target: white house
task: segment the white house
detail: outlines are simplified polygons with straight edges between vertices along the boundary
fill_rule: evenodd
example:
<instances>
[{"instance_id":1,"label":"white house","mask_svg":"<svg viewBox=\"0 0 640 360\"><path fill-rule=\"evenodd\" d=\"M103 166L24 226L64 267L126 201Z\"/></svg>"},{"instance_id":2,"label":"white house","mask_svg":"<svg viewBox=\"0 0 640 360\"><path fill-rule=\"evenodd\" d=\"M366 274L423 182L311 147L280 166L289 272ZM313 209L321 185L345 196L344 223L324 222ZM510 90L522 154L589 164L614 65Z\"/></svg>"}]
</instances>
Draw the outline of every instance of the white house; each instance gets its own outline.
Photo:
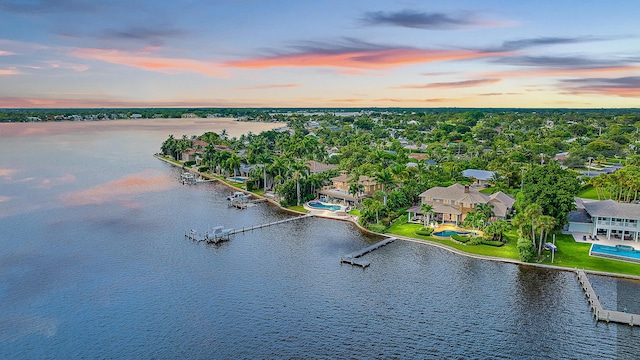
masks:
<instances>
[{"instance_id":1,"label":"white house","mask_svg":"<svg viewBox=\"0 0 640 360\"><path fill-rule=\"evenodd\" d=\"M602 236L610 239L624 241L633 241L638 242L640 230L640 204L619 203L613 200L607 200L601 201L576 198L576 209L568 214L569 232L590 234L592 236Z\"/></svg>"}]
</instances>

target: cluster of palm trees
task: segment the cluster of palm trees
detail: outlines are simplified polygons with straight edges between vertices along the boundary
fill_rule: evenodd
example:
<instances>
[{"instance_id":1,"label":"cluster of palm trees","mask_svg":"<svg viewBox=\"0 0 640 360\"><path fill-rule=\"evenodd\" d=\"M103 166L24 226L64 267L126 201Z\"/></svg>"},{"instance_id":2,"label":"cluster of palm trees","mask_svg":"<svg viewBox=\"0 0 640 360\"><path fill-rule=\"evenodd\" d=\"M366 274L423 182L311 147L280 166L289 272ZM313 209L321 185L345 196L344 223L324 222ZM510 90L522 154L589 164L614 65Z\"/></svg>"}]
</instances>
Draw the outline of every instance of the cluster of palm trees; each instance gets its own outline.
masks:
<instances>
[{"instance_id":1,"label":"cluster of palm trees","mask_svg":"<svg viewBox=\"0 0 640 360\"><path fill-rule=\"evenodd\" d=\"M531 241L533 248L537 248L538 256L540 258L542 251L542 246L547 240L548 236L558 223L555 218L551 216L543 214L543 209L538 203L532 203L525 207L523 212L518 213L514 218L512 224L517 227L521 238L525 238Z\"/></svg>"},{"instance_id":2,"label":"cluster of palm trees","mask_svg":"<svg viewBox=\"0 0 640 360\"><path fill-rule=\"evenodd\" d=\"M638 194L640 190L640 167L633 165L629 165L611 174L601 174L590 179L589 182L595 189L599 200L610 199L623 202L636 202L638 199Z\"/></svg>"},{"instance_id":3,"label":"cluster of palm trees","mask_svg":"<svg viewBox=\"0 0 640 360\"><path fill-rule=\"evenodd\" d=\"M161 146L161 150L163 154L172 156L176 160L181 160L183 152L193 147L193 141L186 136L188 135L183 135L181 139L177 139L172 135L170 135L167 140L164 141Z\"/></svg>"}]
</instances>

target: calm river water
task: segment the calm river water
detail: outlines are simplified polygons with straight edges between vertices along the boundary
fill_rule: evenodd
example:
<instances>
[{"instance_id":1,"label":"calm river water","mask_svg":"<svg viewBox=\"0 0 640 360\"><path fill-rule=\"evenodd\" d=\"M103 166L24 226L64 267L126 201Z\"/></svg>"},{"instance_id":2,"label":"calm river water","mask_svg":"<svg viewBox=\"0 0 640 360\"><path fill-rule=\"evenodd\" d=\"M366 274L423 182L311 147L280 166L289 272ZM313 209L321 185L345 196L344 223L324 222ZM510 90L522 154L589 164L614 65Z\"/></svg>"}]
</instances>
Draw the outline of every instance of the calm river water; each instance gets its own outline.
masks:
<instances>
[{"instance_id":1,"label":"calm river water","mask_svg":"<svg viewBox=\"0 0 640 360\"><path fill-rule=\"evenodd\" d=\"M242 234L216 247L184 240L184 231L222 225L235 228L289 217L266 203L242 211L225 206L230 190L218 185L183 186L176 181L180 171L152 157L168 134L199 134L207 130L220 130L220 125L203 123L167 124L149 121L143 126L84 124L0 124L0 359L72 359L89 358L158 359L383 358L531 359L636 359L640 350L640 329L594 322L575 274L471 259L425 245L399 241L366 255L372 266L364 270L339 263L339 256L380 240L363 234L347 223L322 219L305 219ZM640 283L593 276L593 283L605 307L640 311Z\"/></svg>"}]
</instances>

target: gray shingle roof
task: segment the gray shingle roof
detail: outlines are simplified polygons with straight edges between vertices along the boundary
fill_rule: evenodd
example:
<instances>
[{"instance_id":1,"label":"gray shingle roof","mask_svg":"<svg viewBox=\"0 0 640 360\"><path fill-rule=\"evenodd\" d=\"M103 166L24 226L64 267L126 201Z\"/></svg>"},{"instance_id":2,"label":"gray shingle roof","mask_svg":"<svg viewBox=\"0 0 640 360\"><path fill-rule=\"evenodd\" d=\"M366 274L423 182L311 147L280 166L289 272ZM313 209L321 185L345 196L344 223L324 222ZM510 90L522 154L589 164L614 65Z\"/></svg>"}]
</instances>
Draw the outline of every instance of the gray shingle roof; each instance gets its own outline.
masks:
<instances>
[{"instance_id":1,"label":"gray shingle roof","mask_svg":"<svg viewBox=\"0 0 640 360\"><path fill-rule=\"evenodd\" d=\"M585 210L593 217L597 216L602 217L608 217L626 219L640 220L640 204L619 203L613 200L606 200L600 201L594 200L580 199Z\"/></svg>"},{"instance_id":2,"label":"gray shingle roof","mask_svg":"<svg viewBox=\"0 0 640 360\"><path fill-rule=\"evenodd\" d=\"M473 169L462 170L462 175L465 177L469 178L473 178L484 181L492 179L495 173L496 172L490 171L481 170Z\"/></svg>"}]
</instances>

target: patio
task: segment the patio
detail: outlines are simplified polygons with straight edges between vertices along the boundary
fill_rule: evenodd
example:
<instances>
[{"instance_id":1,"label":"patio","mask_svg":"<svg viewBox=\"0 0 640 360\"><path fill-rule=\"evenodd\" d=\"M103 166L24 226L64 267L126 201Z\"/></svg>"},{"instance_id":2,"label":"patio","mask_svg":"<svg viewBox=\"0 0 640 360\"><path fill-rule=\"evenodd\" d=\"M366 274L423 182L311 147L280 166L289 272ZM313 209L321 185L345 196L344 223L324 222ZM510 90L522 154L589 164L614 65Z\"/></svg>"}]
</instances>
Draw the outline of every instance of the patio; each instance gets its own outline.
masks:
<instances>
[{"instance_id":1,"label":"patio","mask_svg":"<svg viewBox=\"0 0 640 360\"><path fill-rule=\"evenodd\" d=\"M581 243L593 243L610 246L614 246L623 244L624 245L628 245L633 247L637 250L640 250L640 243L635 242L626 240L627 241L608 239L604 236L597 236L597 240L589 233L581 233L573 232L571 234L576 242Z\"/></svg>"}]
</instances>

